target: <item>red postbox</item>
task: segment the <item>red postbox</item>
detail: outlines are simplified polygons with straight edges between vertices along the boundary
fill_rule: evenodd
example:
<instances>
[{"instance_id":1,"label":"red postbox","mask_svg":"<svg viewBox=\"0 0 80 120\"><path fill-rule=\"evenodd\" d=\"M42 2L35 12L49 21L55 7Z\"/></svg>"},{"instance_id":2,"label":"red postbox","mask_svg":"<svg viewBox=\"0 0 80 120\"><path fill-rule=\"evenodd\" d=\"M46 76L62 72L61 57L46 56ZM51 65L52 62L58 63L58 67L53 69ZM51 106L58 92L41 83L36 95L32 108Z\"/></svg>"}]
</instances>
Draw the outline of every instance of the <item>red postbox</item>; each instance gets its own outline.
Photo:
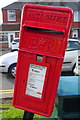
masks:
<instances>
[{"instance_id":1,"label":"red postbox","mask_svg":"<svg viewBox=\"0 0 80 120\"><path fill-rule=\"evenodd\" d=\"M50 116L52 112L54 107L54 103L60 75L62 65L65 51L67 43L68 36L71 24L72 18L72 10L68 8L56 7L51 6L31 5L28 4L24 6L22 14L22 18L20 30L20 41L18 54L18 58L16 74L14 92L13 101L13 105L17 108L23 109L23 110L39 114L45 116Z\"/></svg>"}]
</instances>

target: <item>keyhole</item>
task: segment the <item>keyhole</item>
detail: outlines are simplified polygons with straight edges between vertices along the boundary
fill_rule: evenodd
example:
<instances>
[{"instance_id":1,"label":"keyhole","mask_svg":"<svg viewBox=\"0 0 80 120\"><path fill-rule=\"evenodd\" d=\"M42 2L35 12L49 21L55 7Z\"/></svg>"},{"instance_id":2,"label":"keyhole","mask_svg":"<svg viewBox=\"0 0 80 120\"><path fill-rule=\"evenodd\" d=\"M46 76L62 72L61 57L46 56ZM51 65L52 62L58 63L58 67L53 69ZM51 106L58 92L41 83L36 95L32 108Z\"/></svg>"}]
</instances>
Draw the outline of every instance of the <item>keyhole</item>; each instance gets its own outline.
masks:
<instances>
[{"instance_id":1,"label":"keyhole","mask_svg":"<svg viewBox=\"0 0 80 120\"><path fill-rule=\"evenodd\" d=\"M37 55L36 61L41 62L42 62L43 58L43 56L41 55Z\"/></svg>"}]
</instances>

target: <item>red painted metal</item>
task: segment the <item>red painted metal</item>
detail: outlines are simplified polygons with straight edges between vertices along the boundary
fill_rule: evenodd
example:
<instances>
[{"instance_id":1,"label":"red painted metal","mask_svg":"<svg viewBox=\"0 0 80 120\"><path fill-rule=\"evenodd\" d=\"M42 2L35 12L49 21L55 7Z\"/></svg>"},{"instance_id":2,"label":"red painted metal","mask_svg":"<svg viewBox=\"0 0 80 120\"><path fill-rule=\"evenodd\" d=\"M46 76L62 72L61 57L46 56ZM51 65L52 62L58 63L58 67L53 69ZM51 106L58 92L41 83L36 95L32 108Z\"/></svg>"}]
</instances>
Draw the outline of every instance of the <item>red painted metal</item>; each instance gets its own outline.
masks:
<instances>
[{"instance_id":1,"label":"red painted metal","mask_svg":"<svg viewBox=\"0 0 80 120\"><path fill-rule=\"evenodd\" d=\"M45 116L50 116L53 110L54 106L54 105L58 83L61 71L61 69L65 52L69 31L71 26L72 18L73 13L71 9L67 8L57 7L49 6L35 5L31 5L27 4L29 5L25 5L23 9L21 25L20 30L20 42L19 47L18 58L16 74L14 91L13 104L16 108L19 108L30 112L39 114ZM46 71L44 75L44 82L42 89L42 93L37 92L38 96L26 94L26 90L29 85L28 81L29 77L30 65L35 66L41 67L43 70L45 67ZM37 56L41 56L42 57L42 61L38 61L37 58ZM36 82L34 78L35 78L39 75L36 73L33 79ZM37 89L36 86L35 87L33 83L32 87L33 85L34 89ZM32 89L29 90L32 90L33 88Z\"/></svg>"}]
</instances>

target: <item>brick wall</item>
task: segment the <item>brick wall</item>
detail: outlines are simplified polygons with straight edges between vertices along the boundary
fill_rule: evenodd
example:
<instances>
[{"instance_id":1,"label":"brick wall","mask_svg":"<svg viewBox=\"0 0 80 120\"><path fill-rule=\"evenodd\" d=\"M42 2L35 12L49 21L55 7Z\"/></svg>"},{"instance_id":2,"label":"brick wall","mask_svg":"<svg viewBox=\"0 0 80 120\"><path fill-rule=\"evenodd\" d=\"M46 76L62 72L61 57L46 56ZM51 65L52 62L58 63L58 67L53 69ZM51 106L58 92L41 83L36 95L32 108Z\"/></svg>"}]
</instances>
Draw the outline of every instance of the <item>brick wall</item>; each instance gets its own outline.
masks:
<instances>
[{"instance_id":1,"label":"brick wall","mask_svg":"<svg viewBox=\"0 0 80 120\"><path fill-rule=\"evenodd\" d=\"M80 28L78 32L78 36L80 39Z\"/></svg>"},{"instance_id":2,"label":"brick wall","mask_svg":"<svg viewBox=\"0 0 80 120\"><path fill-rule=\"evenodd\" d=\"M80 28L80 22L73 22L72 24L72 28Z\"/></svg>"},{"instance_id":3,"label":"brick wall","mask_svg":"<svg viewBox=\"0 0 80 120\"><path fill-rule=\"evenodd\" d=\"M8 48L8 43L0 43L0 48Z\"/></svg>"},{"instance_id":4,"label":"brick wall","mask_svg":"<svg viewBox=\"0 0 80 120\"><path fill-rule=\"evenodd\" d=\"M2 10L3 19L3 23L20 23L21 19L21 11L20 10L16 10L16 21L8 21L8 14L7 10Z\"/></svg>"}]
</instances>

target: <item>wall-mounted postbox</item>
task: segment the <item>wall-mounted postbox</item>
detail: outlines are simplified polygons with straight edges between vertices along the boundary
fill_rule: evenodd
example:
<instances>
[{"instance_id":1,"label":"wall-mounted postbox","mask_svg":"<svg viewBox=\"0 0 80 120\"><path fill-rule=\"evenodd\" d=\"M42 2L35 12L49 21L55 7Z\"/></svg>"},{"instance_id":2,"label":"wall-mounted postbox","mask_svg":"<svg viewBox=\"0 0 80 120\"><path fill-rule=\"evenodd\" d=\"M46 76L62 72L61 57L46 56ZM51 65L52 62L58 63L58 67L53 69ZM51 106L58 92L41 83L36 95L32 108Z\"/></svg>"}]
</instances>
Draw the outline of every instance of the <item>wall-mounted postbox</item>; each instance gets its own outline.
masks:
<instances>
[{"instance_id":1,"label":"wall-mounted postbox","mask_svg":"<svg viewBox=\"0 0 80 120\"><path fill-rule=\"evenodd\" d=\"M55 98L58 85L58 82L60 75L62 65L65 51L67 43L68 36L71 24L72 18L72 10L68 8L56 7L51 6L31 5L27 4L29 5L25 5L23 9L22 16L20 31L20 41L18 54L18 58L16 74L15 83L14 94L13 101L13 105L17 108L23 109L23 110L39 114L47 117L51 115L52 111L53 111Z\"/></svg>"}]
</instances>

